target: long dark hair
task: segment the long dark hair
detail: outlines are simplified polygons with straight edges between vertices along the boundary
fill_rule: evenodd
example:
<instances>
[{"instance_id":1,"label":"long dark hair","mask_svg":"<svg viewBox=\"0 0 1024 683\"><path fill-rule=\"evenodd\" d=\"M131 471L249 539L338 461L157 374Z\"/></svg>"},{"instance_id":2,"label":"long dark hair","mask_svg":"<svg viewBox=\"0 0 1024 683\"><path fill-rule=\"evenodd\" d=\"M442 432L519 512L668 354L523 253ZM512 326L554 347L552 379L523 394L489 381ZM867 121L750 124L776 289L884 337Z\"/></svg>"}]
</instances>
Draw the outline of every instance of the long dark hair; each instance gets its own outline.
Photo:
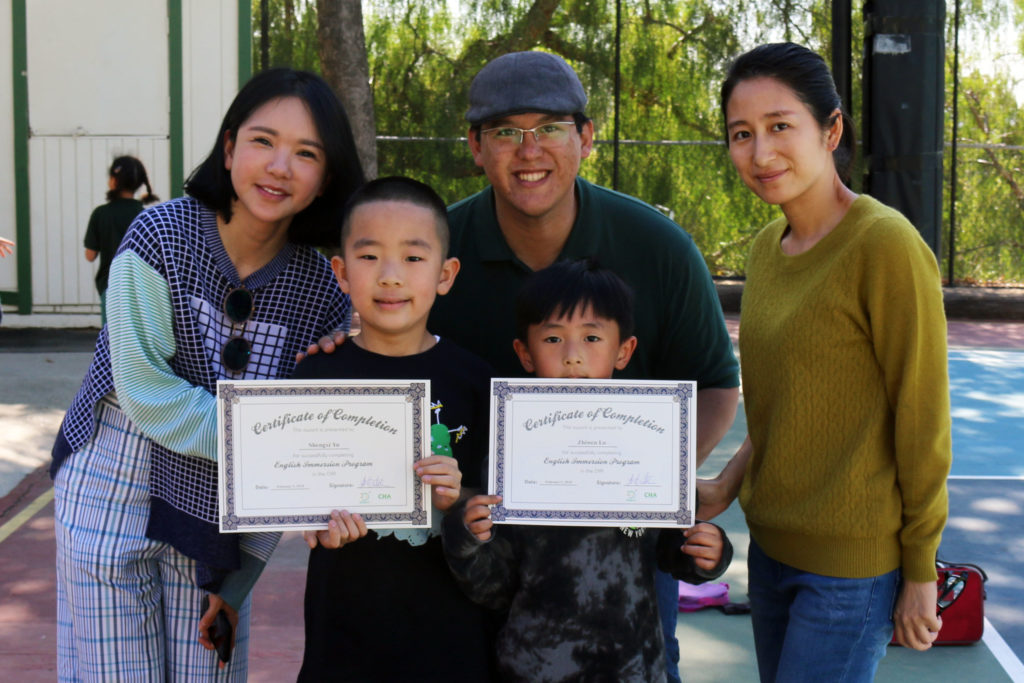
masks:
<instances>
[{"instance_id":1,"label":"long dark hair","mask_svg":"<svg viewBox=\"0 0 1024 683\"><path fill-rule=\"evenodd\" d=\"M122 192L128 191L134 196L135 192L144 184L146 188L146 193L141 200L144 204L160 201L152 191L146 170L141 161L135 157L126 155L115 158L109 170L109 176L115 180L115 187L107 192L107 200L112 201L121 196Z\"/></svg>"},{"instance_id":2,"label":"long dark hair","mask_svg":"<svg viewBox=\"0 0 1024 683\"><path fill-rule=\"evenodd\" d=\"M312 73L288 68L274 68L257 73L239 91L226 113L209 156L191 173L185 184L187 193L215 211L227 222L232 218L231 203L237 196L231 183L230 172L225 169L224 143L226 134L234 142L241 125L260 107L272 100L287 97L297 97L306 104L322 142L326 160L325 181L321 194L307 207L293 217L289 227L289 240L295 243L326 247L337 247L343 207L353 191L363 184L364 178L347 115L331 87L320 77Z\"/></svg>"},{"instance_id":3,"label":"long dark hair","mask_svg":"<svg viewBox=\"0 0 1024 683\"><path fill-rule=\"evenodd\" d=\"M743 54L733 62L721 87L721 112L725 122L728 102L735 87L742 81L762 77L772 78L787 86L806 105L821 128L826 131L834 122L833 112L839 108L843 122L843 131L841 139L833 154L836 170L841 180L849 187L856 150L856 136L854 122L843 107L830 70L821 56L805 47L789 42L761 45ZM729 145L729 137L727 132L725 144Z\"/></svg>"}]
</instances>

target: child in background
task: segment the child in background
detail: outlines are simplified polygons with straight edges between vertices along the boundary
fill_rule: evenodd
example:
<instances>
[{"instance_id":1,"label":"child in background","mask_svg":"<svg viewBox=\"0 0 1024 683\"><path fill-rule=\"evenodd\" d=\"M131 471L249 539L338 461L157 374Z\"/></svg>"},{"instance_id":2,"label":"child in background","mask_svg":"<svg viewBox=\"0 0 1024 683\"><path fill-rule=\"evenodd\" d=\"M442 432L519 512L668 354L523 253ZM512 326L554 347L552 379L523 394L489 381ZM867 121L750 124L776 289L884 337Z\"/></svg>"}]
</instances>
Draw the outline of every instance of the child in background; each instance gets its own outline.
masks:
<instances>
[{"instance_id":1,"label":"child in background","mask_svg":"<svg viewBox=\"0 0 1024 683\"><path fill-rule=\"evenodd\" d=\"M12 241L0 236L0 258L3 258L13 253L13 249L16 244ZM0 321L2 321L2 309L0 309Z\"/></svg>"},{"instance_id":2,"label":"child in background","mask_svg":"<svg viewBox=\"0 0 1024 683\"><path fill-rule=\"evenodd\" d=\"M713 524L699 523L687 530L647 529L645 534L613 528L506 525L493 526L489 506L502 502L500 496L478 495L469 499L463 511L445 518L443 534L446 557L461 586L474 601L489 608L508 611L508 619L497 635L497 666L500 679L514 681L610 680L648 682L666 680L664 645L655 596L655 566L686 582L699 583L720 576L731 562L732 548L723 530ZM606 378L627 365L638 341L632 334L632 292L615 274L586 261L557 263L532 275L519 294L516 305L517 337L513 346L524 368L539 377Z\"/></svg>"},{"instance_id":3,"label":"child in background","mask_svg":"<svg viewBox=\"0 0 1024 683\"><path fill-rule=\"evenodd\" d=\"M465 598L445 565L440 536L440 517L458 501L462 485L478 487L487 446L489 367L476 356L426 331L427 318L436 296L448 292L459 269L459 260L448 257L448 228L445 204L430 187L409 178L391 177L374 180L352 195L342 227L342 254L331 259L335 275L361 319L361 331L331 354L310 355L295 368L294 379L430 379L431 387L432 456L416 463L416 474L432 487L435 529L367 530L360 515L334 511L327 530L304 534L311 547L305 595L305 651L299 681L490 681L492 643L488 613Z\"/></svg>"},{"instance_id":4,"label":"child in background","mask_svg":"<svg viewBox=\"0 0 1024 683\"><path fill-rule=\"evenodd\" d=\"M109 171L107 203L95 208L91 214L84 240L86 261L92 262L100 257L100 265L95 278L95 283L101 299L102 324L106 324L106 293L111 262L122 240L133 220L143 210L144 205L159 201L158 197L153 194L146 171L141 161L131 156L121 156L114 160ZM147 191L140 202L134 195L143 184Z\"/></svg>"}]
</instances>

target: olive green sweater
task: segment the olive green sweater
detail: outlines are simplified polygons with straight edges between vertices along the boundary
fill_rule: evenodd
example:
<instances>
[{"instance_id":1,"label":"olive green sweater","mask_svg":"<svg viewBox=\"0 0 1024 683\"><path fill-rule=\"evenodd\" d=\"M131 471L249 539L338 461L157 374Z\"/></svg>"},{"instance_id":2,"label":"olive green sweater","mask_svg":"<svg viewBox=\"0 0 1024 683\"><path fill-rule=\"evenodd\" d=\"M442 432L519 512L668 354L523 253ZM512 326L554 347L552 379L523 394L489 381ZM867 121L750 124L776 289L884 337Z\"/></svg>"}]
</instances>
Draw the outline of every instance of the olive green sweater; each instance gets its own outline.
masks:
<instances>
[{"instance_id":1,"label":"olive green sweater","mask_svg":"<svg viewBox=\"0 0 1024 683\"><path fill-rule=\"evenodd\" d=\"M836 228L805 253L787 257L779 246L787 225L784 217L768 225L753 242L742 302L740 348L745 408L753 450L739 496L753 538L770 557L802 570L830 576L857 578L879 575L900 567L909 581L935 580L934 560L947 514L946 480L952 459L946 331L940 279L935 258L911 224L899 213L862 194Z\"/></svg>"}]
</instances>

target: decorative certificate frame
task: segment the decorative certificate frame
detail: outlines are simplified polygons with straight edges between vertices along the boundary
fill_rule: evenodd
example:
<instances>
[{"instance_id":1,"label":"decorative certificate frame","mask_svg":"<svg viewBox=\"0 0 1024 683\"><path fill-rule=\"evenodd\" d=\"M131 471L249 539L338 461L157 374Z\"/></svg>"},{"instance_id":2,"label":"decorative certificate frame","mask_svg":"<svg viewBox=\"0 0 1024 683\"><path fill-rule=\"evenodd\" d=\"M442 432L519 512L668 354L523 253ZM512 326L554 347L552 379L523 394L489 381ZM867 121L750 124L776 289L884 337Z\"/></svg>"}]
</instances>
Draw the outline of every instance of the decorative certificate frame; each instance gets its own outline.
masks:
<instances>
[{"instance_id":1,"label":"decorative certificate frame","mask_svg":"<svg viewBox=\"0 0 1024 683\"><path fill-rule=\"evenodd\" d=\"M432 506L428 487L415 477L413 463L429 455L429 381L298 380L222 380L217 382L220 530L226 532L326 529L331 510L342 509L360 513L369 528L430 528Z\"/></svg>"},{"instance_id":2,"label":"decorative certificate frame","mask_svg":"<svg viewBox=\"0 0 1024 683\"><path fill-rule=\"evenodd\" d=\"M491 519L496 523L579 526L683 527L694 525L695 503L695 381L639 381L494 378L491 382L489 492L503 497L502 503L492 508Z\"/></svg>"}]
</instances>

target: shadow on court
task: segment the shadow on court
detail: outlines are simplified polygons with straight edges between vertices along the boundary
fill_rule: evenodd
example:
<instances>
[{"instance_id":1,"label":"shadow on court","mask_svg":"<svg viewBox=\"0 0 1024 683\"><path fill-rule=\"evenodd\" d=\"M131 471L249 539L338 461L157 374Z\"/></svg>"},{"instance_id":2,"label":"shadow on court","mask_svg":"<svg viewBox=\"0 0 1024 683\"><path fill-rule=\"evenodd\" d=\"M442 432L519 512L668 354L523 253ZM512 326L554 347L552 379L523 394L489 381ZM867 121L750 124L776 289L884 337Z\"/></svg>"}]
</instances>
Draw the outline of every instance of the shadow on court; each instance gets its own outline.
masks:
<instances>
[{"instance_id":1,"label":"shadow on court","mask_svg":"<svg viewBox=\"0 0 1024 683\"><path fill-rule=\"evenodd\" d=\"M1019 569L1024 563L1024 462L1019 455L1024 439L1024 323L950 321L950 367L954 424L954 466L949 484L950 516L940 552L942 559L978 563L989 573L986 613L991 623L985 642L970 646L935 648L924 654L891 647L879 670L878 681L1024 681L1024 583ZM59 421L89 362L94 333L59 331L20 336L20 341L0 329L0 355L5 381L0 384L0 563L0 680L28 683L55 680L55 600L51 486L43 468ZM301 661L303 638L302 603L307 549L298 534L286 534L254 592L253 639L249 681L262 682L294 680ZM688 683L757 680L749 618L706 610L679 615L677 634L681 640L683 677ZM736 503L719 520L730 535L738 553L725 578L733 601L745 601L747 529ZM736 424L699 474L713 476L741 443L746 428L741 413ZM737 321L731 316L727 322L735 334Z\"/></svg>"}]
</instances>

